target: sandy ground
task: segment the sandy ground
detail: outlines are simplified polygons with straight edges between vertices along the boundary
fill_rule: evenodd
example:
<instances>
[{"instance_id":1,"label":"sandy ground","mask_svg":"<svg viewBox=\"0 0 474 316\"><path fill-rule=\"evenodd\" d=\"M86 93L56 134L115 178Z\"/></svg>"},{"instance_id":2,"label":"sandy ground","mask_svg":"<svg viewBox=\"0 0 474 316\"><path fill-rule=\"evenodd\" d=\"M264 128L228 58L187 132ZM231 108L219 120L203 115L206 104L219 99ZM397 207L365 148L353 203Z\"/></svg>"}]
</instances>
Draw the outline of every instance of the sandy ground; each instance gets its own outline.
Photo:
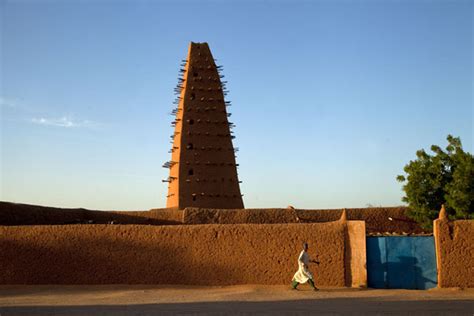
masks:
<instances>
[{"instance_id":1,"label":"sandy ground","mask_svg":"<svg viewBox=\"0 0 474 316\"><path fill-rule=\"evenodd\" d=\"M272 286L250 285L210 287L182 286L117 285L71 286L50 285L38 286L4 286L0 287L0 316L17 315L124 315L205 314L223 315L236 314L265 314L280 315L287 314L360 315L474 315L474 289L435 289L426 291L404 290L370 290L324 288L317 292L310 291L306 285L301 286L301 290L293 291L284 286Z\"/></svg>"}]
</instances>

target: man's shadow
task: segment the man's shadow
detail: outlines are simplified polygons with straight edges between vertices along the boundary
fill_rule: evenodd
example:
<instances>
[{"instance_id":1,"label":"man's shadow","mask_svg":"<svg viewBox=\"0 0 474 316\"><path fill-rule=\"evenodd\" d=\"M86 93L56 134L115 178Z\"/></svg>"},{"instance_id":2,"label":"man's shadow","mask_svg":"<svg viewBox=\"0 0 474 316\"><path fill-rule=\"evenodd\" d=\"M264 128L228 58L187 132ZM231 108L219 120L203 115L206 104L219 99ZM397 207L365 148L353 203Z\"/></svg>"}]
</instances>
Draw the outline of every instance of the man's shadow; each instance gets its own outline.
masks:
<instances>
[{"instance_id":1,"label":"man's shadow","mask_svg":"<svg viewBox=\"0 0 474 316\"><path fill-rule=\"evenodd\" d=\"M436 286L438 280L428 278L426 277L428 266L424 269L417 257L409 256L398 256L398 261L387 262L387 268L388 284L389 288L418 289L427 289Z\"/></svg>"}]
</instances>

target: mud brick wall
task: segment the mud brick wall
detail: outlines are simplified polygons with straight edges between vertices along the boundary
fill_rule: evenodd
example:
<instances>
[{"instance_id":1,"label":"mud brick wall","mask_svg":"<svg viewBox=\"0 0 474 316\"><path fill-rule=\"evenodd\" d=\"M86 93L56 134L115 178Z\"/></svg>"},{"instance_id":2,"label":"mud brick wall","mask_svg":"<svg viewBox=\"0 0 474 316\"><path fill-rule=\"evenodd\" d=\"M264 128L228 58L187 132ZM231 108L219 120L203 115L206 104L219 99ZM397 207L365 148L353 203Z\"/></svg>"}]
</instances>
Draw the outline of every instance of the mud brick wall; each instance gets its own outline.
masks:
<instances>
[{"instance_id":1,"label":"mud brick wall","mask_svg":"<svg viewBox=\"0 0 474 316\"><path fill-rule=\"evenodd\" d=\"M474 220L463 220L451 221L439 219L434 221L434 234L436 246L438 273L438 287L474 287Z\"/></svg>"},{"instance_id":2,"label":"mud brick wall","mask_svg":"<svg viewBox=\"0 0 474 316\"><path fill-rule=\"evenodd\" d=\"M337 221L340 217L342 209L314 209L310 210L298 209L230 209L187 208L181 211L175 208L154 209L147 211L101 211L81 209L68 209L4 202L0 202L0 225L52 225L75 224L104 224L112 222L119 224L162 225L191 224L245 224L309 223ZM412 221L406 216L407 208L403 207L380 207L378 208L354 208L346 209L348 219L365 221L367 234L386 233L398 233L418 234L425 232L420 226Z\"/></svg>"},{"instance_id":3,"label":"mud brick wall","mask_svg":"<svg viewBox=\"0 0 474 316\"><path fill-rule=\"evenodd\" d=\"M296 214L296 210L288 209L220 209L198 208L184 208L183 223L188 224L244 224L242 223L263 224L290 223L298 223ZM335 219L338 220L340 216Z\"/></svg>"},{"instance_id":4,"label":"mud brick wall","mask_svg":"<svg viewBox=\"0 0 474 316\"><path fill-rule=\"evenodd\" d=\"M293 209L289 208L283 209L237 209L233 210L221 209L191 208L184 209L183 222L186 224L223 224L246 223L301 223L324 222L336 221L341 217L342 209ZM408 210L406 207L378 207L376 208L350 208L346 209L348 220L354 220L365 221L367 233L414 233L426 233L419 225L408 218L406 214Z\"/></svg>"},{"instance_id":5,"label":"mud brick wall","mask_svg":"<svg viewBox=\"0 0 474 316\"><path fill-rule=\"evenodd\" d=\"M365 221L347 221L346 231L345 252L345 264L346 286L360 288L367 287L367 275L366 252L366 244Z\"/></svg>"},{"instance_id":6,"label":"mud brick wall","mask_svg":"<svg viewBox=\"0 0 474 316\"><path fill-rule=\"evenodd\" d=\"M316 283L325 286L345 286L345 226L339 222L332 223L300 224L180 225L162 226L140 225L59 225L37 226L0 226L0 284L173 284L208 285L251 284L289 284L297 267L297 258L305 240L310 246L309 252L311 257L318 258L321 264L312 266Z\"/></svg>"},{"instance_id":7,"label":"mud brick wall","mask_svg":"<svg viewBox=\"0 0 474 316\"><path fill-rule=\"evenodd\" d=\"M147 211L105 211L89 210L81 208L72 209L68 208L61 208L5 202L0 202L0 225L53 225L76 224L83 224L87 223L104 224L112 222L119 224L165 225L182 224L183 211L175 209L154 209Z\"/></svg>"}]
</instances>

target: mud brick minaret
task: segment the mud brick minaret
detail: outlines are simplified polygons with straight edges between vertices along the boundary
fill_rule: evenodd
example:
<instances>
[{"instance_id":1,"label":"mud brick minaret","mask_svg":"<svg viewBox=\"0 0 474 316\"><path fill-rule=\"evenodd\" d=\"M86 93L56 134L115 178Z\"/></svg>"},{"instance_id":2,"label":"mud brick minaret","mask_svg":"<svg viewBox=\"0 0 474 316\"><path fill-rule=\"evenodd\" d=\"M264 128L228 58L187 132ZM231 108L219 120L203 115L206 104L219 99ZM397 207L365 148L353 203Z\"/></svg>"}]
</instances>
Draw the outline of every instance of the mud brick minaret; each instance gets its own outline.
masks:
<instances>
[{"instance_id":1,"label":"mud brick minaret","mask_svg":"<svg viewBox=\"0 0 474 316\"><path fill-rule=\"evenodd\" d=\"M181 72L182 76L175 91L179 95L176 101L177 107L172 113L176 118L172 123L175 129L172 139L172 159L163 165L170 170L168 179L163 181L169 182L167 201L167 207L183 209L189 207L240 209L244 207L237 174L237 166L232 142L233 136L231 130L233 124L228 122L229 114L225 108L231 104L223 99L226 94L225 87L225 82L220 82L222 77L219 73L221 67L216 65L207 43L194 43L190 42L187 59L183 61Z\"/></svg>"}]
</instances>

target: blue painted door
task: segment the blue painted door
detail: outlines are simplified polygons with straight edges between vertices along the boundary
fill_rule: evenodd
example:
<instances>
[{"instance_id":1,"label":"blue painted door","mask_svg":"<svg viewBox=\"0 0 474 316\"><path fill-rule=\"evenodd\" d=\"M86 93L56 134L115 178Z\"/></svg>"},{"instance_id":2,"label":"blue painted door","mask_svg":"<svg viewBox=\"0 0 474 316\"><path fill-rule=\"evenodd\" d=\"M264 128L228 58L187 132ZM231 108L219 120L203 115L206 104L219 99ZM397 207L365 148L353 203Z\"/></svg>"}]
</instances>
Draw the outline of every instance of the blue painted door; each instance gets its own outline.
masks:
<instances>
[{"instance_id":1,"label":"blue painted door","mask_svg":"<svg viewBox=\"0 0 474 316\"><path fill-rule=\"evenodd\" d=\"M416 288L421 289L427 289L432 288L437 286L437 271L436 256L434 242L434 237L410 237L414 239L414 247L415 259L417 260L415 264L416 273L415 274L416 279L415 280Z\"/></svg>"},{"instance_id":2,"label":"blue painted door","mask_svg":"<svg viewBox=\"0 0 474 316\"><path fill-rule=\"evenodd\" d=\"M390 237L385 239L387 252L387 278L388 288L414 289L416 288L415 279L416 279L415 272L415 264L416 260L413 247L413 237Z\"/></svg>"},{"instance_id":3,"label":"blue painted door","mask_svg":"<svg viewBox=\"0 0 474 316\"><path fill-rule=\"evenodd\" d=\"M435 287L437 283L437 276L435 250L433 237L418 236L414 237L396 236L392 237L367 237L367 262L368 286L374 288L426 289Z\"/></svg>"}]
</instances>

